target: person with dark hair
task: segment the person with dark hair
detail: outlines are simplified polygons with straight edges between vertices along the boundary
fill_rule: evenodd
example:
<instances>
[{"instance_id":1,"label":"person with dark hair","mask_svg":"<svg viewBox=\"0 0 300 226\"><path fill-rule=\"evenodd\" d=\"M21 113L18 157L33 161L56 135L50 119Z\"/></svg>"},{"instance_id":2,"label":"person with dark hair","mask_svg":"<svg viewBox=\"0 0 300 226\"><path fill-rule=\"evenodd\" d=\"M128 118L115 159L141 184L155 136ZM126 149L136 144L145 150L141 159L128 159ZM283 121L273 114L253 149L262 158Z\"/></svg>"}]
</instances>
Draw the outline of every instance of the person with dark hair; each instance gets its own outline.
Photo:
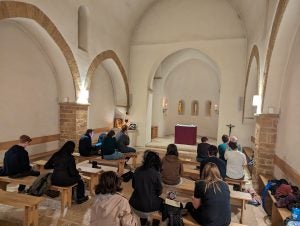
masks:
<instances>
[{"instance_id":1,"label":"person with dark hair","mask_svg":"<svg viewBox=\"0 0 300 226\"><path fill-rule=\"evenodd\" d=\"M53 154L51 158L47 162L44 166L45 169L53 169L53 173L51 178L51 182L53 185L65 187L63 186L69 186L73 185L77 183L76 192L77 190L77 203L80 204L88 200L88 196L85 196L85 190L84 183L77 169L76 170L76 165L74 157L72 154L75 148L75 143L72 141L67 141L60 149L60 150Z\"/></svg>"},{"instance_id":2,"label":"person with dark hair","mask_svg":"<svg viewBox=\"0 0 300 226\"><path fill-rule=\"evenodd\" d=\"M118 144L118 150L122 153L130 153L135 152L137 151L133 148L128 146L130 143L130 139L127 133L128 127L127 125L123 125L121 129L122 130L118 132L116 136L116 140Z\"/></svg>"},{"instance_id":3,"label":"person with dark hair","mask_svg":"<svg viewBox=\"0 0 300 226\"><path fill-rule=\"evenodd\" d=\"M244 168L247 164L246 158L245 154L239 151L238 152L238 147L236 142L234 142L230 141L228 145L232 151L226 151L224 156L227 161L227 163L226 176L233 179L243 179L244 177ZM234 190L238 190L239 189L236 185Z\"/></svg>"},{"instance_id":4,"label":"person with dark hair","mask_svg":"<svg viewBox=\"0 0 300 226\"><path fill-rule=\"evenodd\" d=\"M134 190L129 201L130 205L134 208L134 212L141 218L141 224L144 225L147 223L147 218L151 213L156 211L161 210L162 206L163 200L160 196L162 192L162 185L160 172L161 168L161 161L157 153L147 150L147 154L146 154L142 165L135 170L132 181L132 186Z\"/></svg>"},{"instance_id":5,"label":"person with dark hair","mask_svg":"<svg viewBox=\"0 0 300 226\"><path fill-rule=\"evenodd\" d=\"M0 171L0 176L9 176L14 177L35 176L39 176L41 172L35 171L34 171L30 165L30 163L28 153L25 149L29 145L32 140L29 136L25 135L21 135L19 139L19 144L13 146L5 152L3 163L3 167ZM18 188L19 193L20 192L24 192L26 187L25 185L20 184Z\"/></svg>"},{"instance_id":6,"label":"person with dark hair","mask_svg":"<svg viewBox=\"0 0 300 226\"><path fill-rule=\"evenodd\" d=\"M229 139L230 142L232 142L236 143L238 150L238 151L242 152L242 148L241 147L239 143L238 145L238 138L235 136L231 136ZM231 150L230 147L229 150Z\"/></svg>"},{"instance_id":7,"label":"person with dark hair","mask_svg":"<svg viewBox=\"0 0 300 226\"><path fill-rule=\"evenodd\" d=\"M102 155L104 159L111 160L119 159L123 157L123 155L122 153L118 151L118 146L115 136L114 138L115 133L114 130L110 130L107 135L104 139L101 147Z\"/></svg>"},{"instance_id":8,"label":"person with dark hair","mask_svg":"<svg viewBox=\"0 0 300 226\"><path fill-rule=\"evenodd\" d=\"M192 216L200 225L205 226L228 226L231 221L230 193L227 183L222 180L220 173L216 164L210 162L205 165L200 181L196 182L195 187L193 201L186 204L186 208Z\"/></svg>"},{"instance_id":9,"label":"person with dark hair","mask_svg":"<svg viewBox=\"0 0 300 226\"><path fill-rule=\"evenodd\" d=\"M218 145L219 157L221 159L225 161L224 155L227 148L228 143L229 139L229 136L225 134L222 137L222 141L223 143Z\"/></svg>"},{"instance_id":10,"label":"person with dark hair","mask_svg":"<svg viewBox=\"0 0 300 226\"><path fill-rule=\"evenodd\" d=\"M182 174L183 174L183 165L181 161L179 160L177 146L174 144L169 144L167 148L167 151L165 156L162 160L162 182L168 185L176 185L180 183Z\"/></svg>"},{"instance_id":11,"label":"person with dark hair","mask_svg":"<svg viewBox=\"0 0 300 226\"><path fill-rule=\"evenodd\" d=\"M208 142L208 138L204 136L202 137L201 138L201 143L198 144L197 149L197 160L198 162L202 162L204 159L208 158L208 151L210 144Z\"/></svg>"},{"instance_id":12,"label":"person with dark hair","mask_svg":"<svg viewBox=\"0 0 300 226\"><path fill-rule=\"evenodd\" d=\"M94 134L94 131L92 129L88 129L84 135L80 138L79 143L79 152L81 156L87 156L96 155L98 154L98 150L100 149L99 145L92 145L92 138Z\"/></svg>"},{"instance_id":13,"label":"person with dark hair","mask_svg":"<svg viewBox=\"0 0 300 226\"><path fill-rule=\"evenodd\" d=\"M138 225L138 221L137 216L133 213L129 204L128 200L119 193L122 190L121 185L121 180L115 172L111 171L106 172L102 173L100 178L99 183L96 187L95 192L97 196L96 197L92 205L91 212L90 225L93 226L111 225L130 226L134 226Z\"/></svg>"},{"instance_id":14,"label":"person with dark hair","mask_svg":"<svg viewBox=\"0 0 300 226\"><path fill-rule=\"evenodd\" d=\"M218 150L216 146L214 145L210 145L208 153L209 157L201 162L200 169L200 178L203 173L203 170L206 164L210 162L216 164L220 172L220 174L223 180L225 179L226 175L226 162L221 159L217 157Z\"/></svg>"}]
</instances>

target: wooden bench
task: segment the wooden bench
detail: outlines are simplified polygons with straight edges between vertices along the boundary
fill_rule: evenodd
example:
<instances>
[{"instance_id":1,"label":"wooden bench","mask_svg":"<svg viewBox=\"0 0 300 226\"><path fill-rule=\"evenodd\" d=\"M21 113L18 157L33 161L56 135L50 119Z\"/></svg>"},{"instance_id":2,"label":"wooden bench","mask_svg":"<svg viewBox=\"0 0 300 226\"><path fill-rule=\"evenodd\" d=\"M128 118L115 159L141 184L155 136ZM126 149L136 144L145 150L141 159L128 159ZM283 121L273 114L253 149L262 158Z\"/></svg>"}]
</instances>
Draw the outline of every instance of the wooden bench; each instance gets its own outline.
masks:
<instances>
[{"instance_id":1,"label":"wooden bench","mask_svg":"<svg viewBox=\"0 0 300 226\"><path fill-rule=\"evenodd\" d=\"M241 208L241 214L240 223L244 222L243 221L244 208L245 210L246 208L246 201L248 201L252 200L252 198L250 194L248 193L237 191L230 191L231 204L233 204L233 202L237 202L240 204ZM184 181L184 182L178 185L174 186L165 186L163 187L167 190L171 190L176 191L181 194L189 196L193 196L194 194L195 181Z\"/></svg>"},{"instance_id":2,"label":"wooden bench","mask_svg":"<svg viewBox=\"0 0 300 226\"><path fill-rule=\"evenodd\" d=\"M200 170L198 169L192 169L184 167L186 168L184 168L183 177L191 178L193 180L199 180L200 178Z\"/></svg>"},{"instance_id":3,"label":"wooden bench","mask_svg":"<svg viewBox=\"0 0 300 226\"><path fill-rule=\"evenodd\" d=\"M4 191L0 189L0 203L18 208L24 208L25 210L23 226L28 226L32 224L34 226L38 226L38 205L42 200L43 202L44 198L40 197L31 196L23 194L19 194L14 192L10 192Z\"/></svg>"},{"instance_id":4,"label":"wooden bench","mask_svg":"<svg viewBox=\"0 0 300 226\"><path fill-rule=\"evenodd\" d=\"M185 226L199 226L199 224L194 220L190 214L185 215L187 216L183 216L183 222ZM151 214L151 218L154 219L161 221L162 221L162 217L160 213L158 212L154 212L156 213ZM231 221L230 226L246 226L246 225L233 222L232 223Z\"/></svg>"},{"instance_id":5,"label":"wooden bench","mask_svg":"<svg viewBox=\"0 0 300 226\"><path fill-rule=\"evenodd\" d=\"M63 215L65 207L70 207L72 202L72 188L77 185L75 183L74 185L66 187L63 187L52 185L48 188L51 190L55 190L60 192L61 198L60 196L61 204L61 212ZM12 178L5 176L4 177L0 177L0 189L6 191L7 187L7 185L11 183L18 184L22 184L26 185L31 186L34 181L35 181L36 177L32 176L29 176L21 178Z\"/></svg>"},{"instance_id":6,"label":"wooden bench","mask_svg":"<svg viewBox=\"0 0 300 226\"><path fill-rule=\"evenodd\" d=\"M277 201L273 195L272 196L271 191L268 191L266 199L266 205L267 211L268 209L271 214L271 218L272 226L279 226L283 225L283 222L286 218L291 216L291 212L286 208L277 208L275 204ZM260 179L259 183L260 193L268 182L269 179L271 179L270 177L262 175L259 175L259 179Z\"/></svg>"},{"instance_id":7,"label":"wooden bench","mask_svg":"<svg viewBox=\"0 0 300 226\"><path fill-rule=\"evenodd\" d=\"M180 157L179 159L183 164L187 164L192 165L200 166L200 162L199 162L195 160L190 158L186 158Z\"/></svg>"},{"instance_id":8,"label":"wooden bench","mask_svg":"<svg viewBox=\"0 0 300 226\"><path fill-rule=\"evenodd\" d=\"M248 180L240 179L234 179L226 177L225 180L226 183L232 185L239 185L240 187L240 191L244 188L247 181Z\"/></svg>"},{"instance_id":9,"label":"wooden bench","mask_svg":"<svg viewBox=\"0 0 300 226\"><path fill-rule=\"evenodd\" d=\"M132 159L132 165L135 170L137 166L137 157L138 153L134 152L136 153L124 153L124 157L128 157Z\"/></svg>"},{"instance_id":10,"label":"wooden bench","mask_svg":"<svg viewBox=\"0 0 300 226\"><path fill-rule=\"evenodd\" d=\"M75 161L78 162L76 163L88 160L89 161L96 161L98 164L103 165L113 166L117 166L118 170L118 174L120 175L124 174L125 160L126 159L109 160L103 159L99 156L92 156L86 157L82 156L81 157L79 153L73 153L73 156L79 161Z\"/></svg>"}]
</instances>

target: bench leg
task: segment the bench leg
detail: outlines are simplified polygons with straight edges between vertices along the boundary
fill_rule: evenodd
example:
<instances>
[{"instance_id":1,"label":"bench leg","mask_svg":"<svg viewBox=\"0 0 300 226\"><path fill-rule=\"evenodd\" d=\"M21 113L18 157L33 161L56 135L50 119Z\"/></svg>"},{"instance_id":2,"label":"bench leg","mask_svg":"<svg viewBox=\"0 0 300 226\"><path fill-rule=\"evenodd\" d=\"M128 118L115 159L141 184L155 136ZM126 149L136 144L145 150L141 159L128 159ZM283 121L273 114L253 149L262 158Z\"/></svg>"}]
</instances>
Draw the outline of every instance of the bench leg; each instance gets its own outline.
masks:
<instances>
[{"instance_id":1,"label":"bench leg","mask_svg":"<svg viewBox=\"0 0 300 226\"><path fill-rule=\"evenodd\" d=\"M243 216L245 205L245 200L242 200L241 214L240 222L242 225L243 221Z\"/></svg>"},{"instance_id":2,"label":"bench leg","mask_svg":"<svg viewBox=\"0 0 300 226\"><path fill-rule=\"evenodd\" d=\"M7 185L10 183L4 182L0 182L0 189L4 190L5 192L7 189Z\"/></svg>"},{"instance_id":3,"label":"bench leg","mask_svg":"<svg viewBox=\"0 0 300 226\"><path fill-rule=\"evenodd\" d=\"M120 161L118 165L118 173L119 175L123 175L124 173L124 162Z\"/></svg>"},{"instance_id":4,"label":"bench leg","mask_svg":"<svg viewBox=\"0 0 300 226\"><path fill-rule=\"evenodd\" d=\"M99 180L99 176L94 174L91 174L90 177L91 178L90 183L90 191L92 195L95 195L95 186L98 184Z\"/></svg>"},{"instance_id":5,"label":"bench leg","mask_svg":"<svg viewBox=\"0 0 300 226\"><path fill-rule=\"evenodd\" d=\"M67 194L67 206L70 207L71 207L72 203L72 187L68 188L67 192L66 190Z\"/></svg>"},{"instance_id":6,"label":"bench leg","mask_svg":"<svg viewBox=\"0 0 300 226\"><path fill-rule=\"evenodd\" d=\"M33 211L32 207L26 206L25 207L24 219L23 226L30 226L33 221Z\"/></svg>"},{"instance_id":7,"label":"bench leg","mask_svg":"<svg viewBox=\"0 0 300 226\"><path fill-rule=\"evenodd\" d=\"M133 157L132 158L132 164L134 168L135 170L137 166L137 157L135 156Z\"/></svg>"},{"instance_id":8,"label":"bench leg","mask_svg":"<svg viewBox=\"0 0 300 226\"><path fill-rule=\"evenodd\" d=\"M37 205L33 207L33 224L34 226L38 226L38 217L39 219L38 210L38 206Z\"/></svg>"},{"instance_id":9,"label":"bench leg","mask_svg":"<svg viewBox=\"0 0 300 226\"><path fill-rule=\"evenodd\" d=\"M65 208L66 206L67 208L67 203L68 201L67 196L67 192L66 190L62 190L61 192L60 190L61 196L61 214L63 215Z\"/></svg>"}]
</instances>

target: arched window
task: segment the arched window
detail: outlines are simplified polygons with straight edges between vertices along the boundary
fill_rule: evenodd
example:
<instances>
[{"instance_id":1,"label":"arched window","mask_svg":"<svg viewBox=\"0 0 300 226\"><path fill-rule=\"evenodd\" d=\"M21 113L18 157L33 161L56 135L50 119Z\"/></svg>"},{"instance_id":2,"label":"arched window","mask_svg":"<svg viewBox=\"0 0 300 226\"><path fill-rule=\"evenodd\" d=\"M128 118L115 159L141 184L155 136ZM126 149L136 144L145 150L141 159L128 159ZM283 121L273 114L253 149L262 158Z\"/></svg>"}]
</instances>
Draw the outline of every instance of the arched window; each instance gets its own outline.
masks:
<instances>
[{"instance_id":1,"label":"arched window","mask_svg":"<svg viewBox=\"0 0 300 226\"><path fill-rule=\"evenodd\" d=\"M191 109L191 115L196 116L198 115L199 109L199 105L197 100L195 100L192 102Z\"/></svg>"},{"instance_id":2,"label":"arched window","mask_svg":"<svg viewBox=\"0 0 300 226\"><path fill-rule=\"evenodd\" d=\"M178 103L178 113L179 115L183 115L184 113L184 101L182 100L181 99Z\"/></svg>"},{"instance_id":3,"label":"arched window","mask_svg":"<svg viewBox=\"0 0 300 226\"><path fill-rule=\"evenodd\" d=\"M78 48L83 49L81 50L87 51L88 49L88 8L85 6L80 6L78 10Z\"/></svg>"}]
</instances>

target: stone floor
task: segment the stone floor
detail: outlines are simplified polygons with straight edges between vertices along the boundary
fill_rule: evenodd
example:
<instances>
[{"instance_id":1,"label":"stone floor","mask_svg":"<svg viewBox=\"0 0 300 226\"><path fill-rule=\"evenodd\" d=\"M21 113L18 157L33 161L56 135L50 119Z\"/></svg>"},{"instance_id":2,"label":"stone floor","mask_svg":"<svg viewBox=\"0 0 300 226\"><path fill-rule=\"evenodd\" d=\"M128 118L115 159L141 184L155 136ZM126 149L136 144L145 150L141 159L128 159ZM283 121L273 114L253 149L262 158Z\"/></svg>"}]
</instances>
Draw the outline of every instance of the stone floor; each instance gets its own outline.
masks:
<instances>
[{"instance_id":1,"label":"stone floor","mask_svg":"<svg viewBox=\"0 0 300 226\"><path fill-rule=\"evenodd\" d=\"M54 199L49 198L45 197L45 201L42 202L39 206L39 225L42 226L70 226L89 225L90 211L91 206L93 199L90 195L90 200L87 202L79 205L74 203L71 208L67 209L61 217L60 212L60 202L58 198ZM9 226L22 225L24 210L3 205L0 205L0 226ZM261 206L257 207L247 204L244 217L244 224L251 226L262 226L271 225L264 222L264 217L266 214ZM123 193L125 197L130 197L131 193L132 193L131 182L121 184L123 188L122 194ZM232 222L239 222L240 216L240 208L232 206ZM141 162L144 150L150 148L149 146L145 148L138 148L139 157L138 158L138 162ZM181 155L191 156L195 156L195 152L187 151L182 151ZM165 149L161 149L157 147L155 149L162 157L165 153ZM17 191L17 185L10 185L9 188L10 191ZM251 180L250 183L246 185L249 189L251 186ZM170 141L165 141L166 144ZM194 167L192 166L185 166L188 167Z\"/></svg>"}]
</instances>

